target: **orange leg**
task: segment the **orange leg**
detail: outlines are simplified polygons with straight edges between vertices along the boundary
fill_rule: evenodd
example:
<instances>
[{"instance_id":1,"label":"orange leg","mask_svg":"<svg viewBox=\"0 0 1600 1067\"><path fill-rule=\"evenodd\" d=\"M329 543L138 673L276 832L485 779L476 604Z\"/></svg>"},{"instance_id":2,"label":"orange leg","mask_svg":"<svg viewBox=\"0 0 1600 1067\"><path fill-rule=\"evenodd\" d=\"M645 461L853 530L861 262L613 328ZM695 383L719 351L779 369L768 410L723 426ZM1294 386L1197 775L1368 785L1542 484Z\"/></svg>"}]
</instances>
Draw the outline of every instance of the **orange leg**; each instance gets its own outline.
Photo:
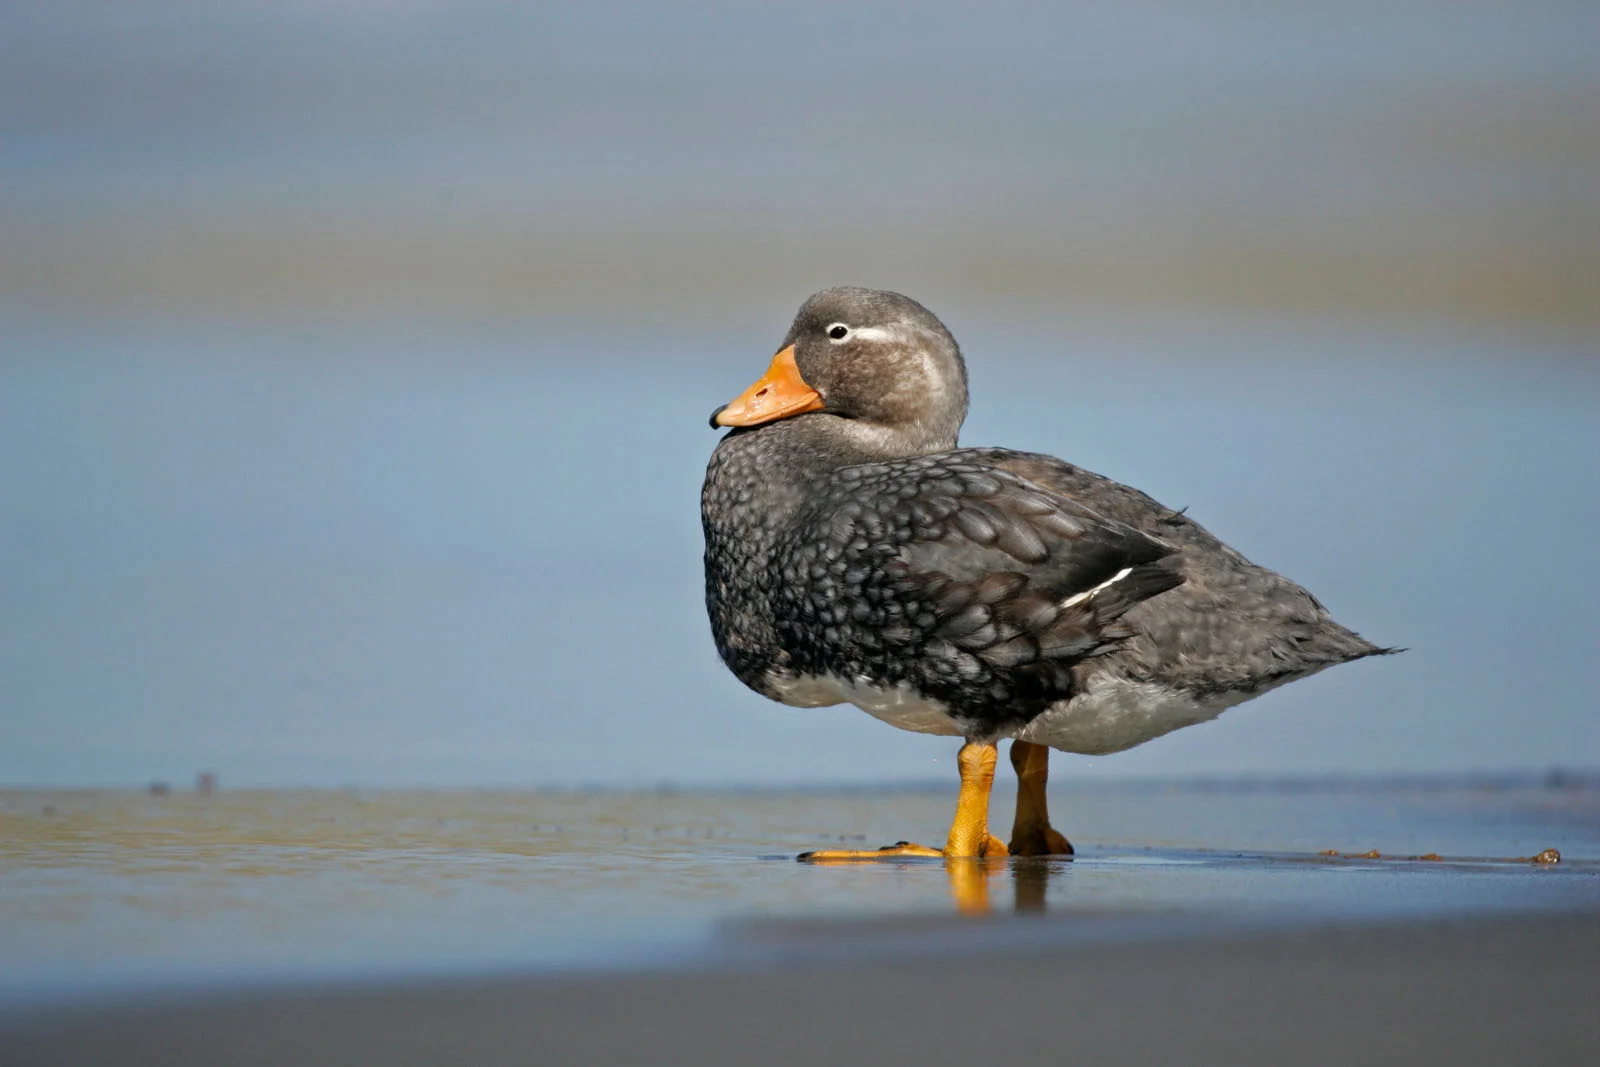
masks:
<instances>
[{"instance_id":1,"label":"orange leg","mask_svg":"<svg viewBox=\"0 0 1600 1067\"><path fill-rule=\"evenodd\" d=\"M988 805L997 758L997 749L994 744L967 741L958 754L961 784L956 814L944 849L938 850L904 841L876 850L824 850L802 854L798 858L805 862L849 862L889 859L908 856L959 858L1007 856L1006 846L988 832Z\"/></svg>"},{"instance_id":2,"label":"orange leg","mask_svg":"<svg viewBox=\"0 0 1600 1067\"><path fill-rule=\"evenodd\" d=\"M1048 747L1021 741L1013 741L1010 758L1018 777L1018 796L1012 836L1009 848L1011 854L1021 856L1036 856L1056 854L1072 855L1074 850L1066 838L1050 826L1047 808L1046 791L1049 751Z\"/></svg>"}]
</instances>

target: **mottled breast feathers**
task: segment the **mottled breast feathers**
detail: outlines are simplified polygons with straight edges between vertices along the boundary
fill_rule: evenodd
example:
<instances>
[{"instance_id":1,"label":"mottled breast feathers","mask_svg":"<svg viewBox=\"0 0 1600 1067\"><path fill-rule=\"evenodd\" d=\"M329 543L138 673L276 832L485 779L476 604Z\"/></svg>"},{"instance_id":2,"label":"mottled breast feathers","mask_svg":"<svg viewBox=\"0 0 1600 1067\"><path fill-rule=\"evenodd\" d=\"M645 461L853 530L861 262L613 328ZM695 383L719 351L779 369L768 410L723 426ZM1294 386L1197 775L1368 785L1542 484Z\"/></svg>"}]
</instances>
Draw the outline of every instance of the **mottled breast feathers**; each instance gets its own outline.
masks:
<instances>
[{"instance_id":1,"label":"mottled breast feathers","mask_svg":"<svg viewBox=\"0 0 1600 1067\"><path fill-rule=\"evenodd\" d=\"M777 545L769 587L789 667L796 675L838 674L844 665L878 685L907 684L991 726L1028 720L1051 702L1072 695L1072 666L1132 635L1115 621L1132 605L1180 584L1183 578L1161 561L1174 551L1168 544L1005 470L969 460L958 452L839 468Z\"/></svg>"}]
</instances>

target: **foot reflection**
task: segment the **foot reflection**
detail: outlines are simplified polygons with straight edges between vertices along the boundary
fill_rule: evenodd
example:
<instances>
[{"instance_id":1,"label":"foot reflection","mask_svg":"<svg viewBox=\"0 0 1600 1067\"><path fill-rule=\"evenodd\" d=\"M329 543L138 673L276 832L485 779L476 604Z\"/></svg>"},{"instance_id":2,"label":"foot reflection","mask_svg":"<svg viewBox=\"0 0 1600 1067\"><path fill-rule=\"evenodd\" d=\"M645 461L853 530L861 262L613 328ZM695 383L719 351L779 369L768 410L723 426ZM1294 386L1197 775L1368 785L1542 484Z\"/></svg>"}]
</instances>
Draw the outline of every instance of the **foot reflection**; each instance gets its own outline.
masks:
<instances>
[{"instance_id":1,"label":"foot reflection","mask_svg":"<svg viewBox=\"0 0 1600 1067\"><path fill-rule=\"evenodd\" d=\"M1029 912L1042 912L1046 910L1046 891L1049 880L1070 866L1068 862L1054 862L1037 859L1019 859L1012 864L1012 879L1015 892L1015 909L1018 913Z\"/></svg>"},{"instance_id":2,"label":"foot reflection","mask_svg":"<svg viewBox=\"0 0 1600 1067\"><path fill-rule=\"evenodd\" d=\"M944 861L951 893L958 910L964 914L985 914L992 911L990 881L1009 868L1014 891L1015 912L1045 912L1048 882L1069 869L1070 861L1021 858L1006 859L955 858Z\"/></svg>"}]
</instances>

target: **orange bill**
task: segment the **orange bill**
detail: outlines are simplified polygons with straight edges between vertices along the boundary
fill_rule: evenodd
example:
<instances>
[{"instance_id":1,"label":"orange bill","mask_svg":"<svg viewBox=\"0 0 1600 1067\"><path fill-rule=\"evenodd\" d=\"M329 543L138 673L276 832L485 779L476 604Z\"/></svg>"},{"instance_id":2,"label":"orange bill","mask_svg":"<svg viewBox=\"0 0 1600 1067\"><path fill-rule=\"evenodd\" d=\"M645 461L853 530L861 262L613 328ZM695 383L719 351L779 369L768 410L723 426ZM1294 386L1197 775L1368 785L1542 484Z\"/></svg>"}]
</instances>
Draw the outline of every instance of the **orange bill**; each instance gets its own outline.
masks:
<instances>
[{"instance_id":1,"label":"orange bill","mask_svg":"<svg viewBox=\"0 0 1600 1067\"><path fill-rule=\"evenodd\" d=\"M728 427L748 427L803 413L821 409L825 405L819 394L804 381L795 362L794 347L790 345L776 354L765 374L714 416L714 424Z\"/></svg>"}]
</instances>

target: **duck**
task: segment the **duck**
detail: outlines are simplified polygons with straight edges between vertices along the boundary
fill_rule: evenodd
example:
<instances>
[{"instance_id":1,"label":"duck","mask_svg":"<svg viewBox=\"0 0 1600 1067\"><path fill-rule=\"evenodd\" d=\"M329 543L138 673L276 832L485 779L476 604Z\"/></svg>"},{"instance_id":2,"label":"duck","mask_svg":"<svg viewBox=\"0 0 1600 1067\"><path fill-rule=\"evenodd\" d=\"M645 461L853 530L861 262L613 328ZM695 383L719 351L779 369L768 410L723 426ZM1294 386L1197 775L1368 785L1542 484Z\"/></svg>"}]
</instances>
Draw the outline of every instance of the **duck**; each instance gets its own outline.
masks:
<instances>
[{"instance_id":1,"label":"duck","mask_svg":"<svg viewBox=\"0 0 1600 1067\"><path fill-rule=\"evenodd\" d=\"M1337 664L1392 653L1334 621L1317 598L1287 578L1251 562L1191 518L1136 489L1043 453L957 445L969 403L965 360L950 330L921 303L895 292L847 286L824 289L805 300L761 378L710 416L713 429L725 429L709 460L701 497L707 613L720 660L746 687L772 700L803 709L848 703L902 730L961 738L957 808L942 849L903 841L876 849L814 851L798 857L811 863L919 857L1071 856L1074 846L1050 821L1046 796L1050 750L1098 756L1125 751ZM1011 836L1005 843L989 831L989 802L1000 742L1008 740L1019 789Z\"/></svg>"}]
</instances>

